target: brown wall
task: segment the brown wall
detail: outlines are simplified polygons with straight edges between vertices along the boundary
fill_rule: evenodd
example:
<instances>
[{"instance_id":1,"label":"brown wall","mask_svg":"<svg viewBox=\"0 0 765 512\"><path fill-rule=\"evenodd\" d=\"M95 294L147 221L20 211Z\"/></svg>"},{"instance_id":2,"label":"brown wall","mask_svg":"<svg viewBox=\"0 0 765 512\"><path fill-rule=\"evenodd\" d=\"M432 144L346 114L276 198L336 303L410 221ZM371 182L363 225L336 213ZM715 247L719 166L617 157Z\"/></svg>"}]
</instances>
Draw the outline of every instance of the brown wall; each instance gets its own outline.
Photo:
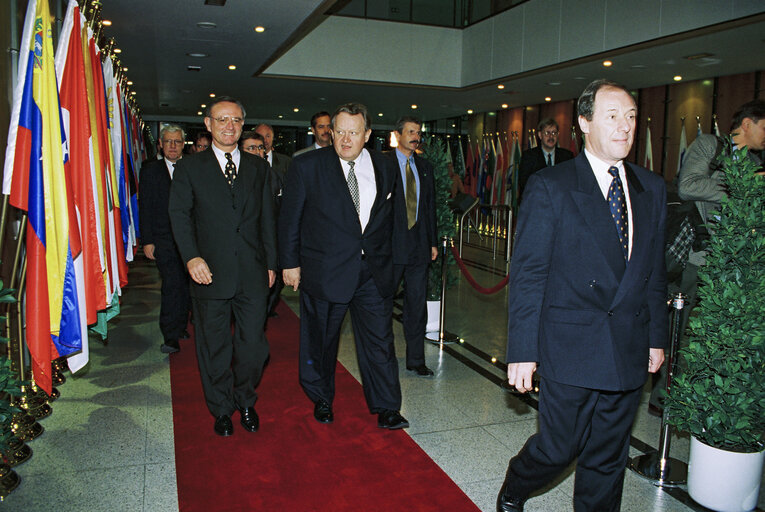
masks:
<instances>
[{"instance_id":1,"label":"brown wall","mask_svg":"<svg viewBox=\"0 0 765 512\"><path fill-rule=\"evenodd\" d=\"M681 127L685 124L687 145L691 144L696 137L697 129L697 117L703 133L711 133L713 125L713 113L717 114L720 132L727 135L733 113L741 104L756 98L765 99L763 85L765 71L748 73L652 87L636 91L639 115L635 142L627 160L643 166L646 147L646 127L650 119L654 167L654 172L662 174L667 182L672 182L677 172ZM560 124L559 146L568 148L570 143L570 130L574 125L581 142L581 134L575 124L575 99L556 102L526 106L500 111L497 116L488 116L484 113L470 115L468 127L472 138L484 133L500 131L508 133L517 132L523 134L521 148L527 147L528 130L536 127L540 119L551 116ZM483 130L484 117L491 126L491 130Z\"/></svg>"}]
</instances>

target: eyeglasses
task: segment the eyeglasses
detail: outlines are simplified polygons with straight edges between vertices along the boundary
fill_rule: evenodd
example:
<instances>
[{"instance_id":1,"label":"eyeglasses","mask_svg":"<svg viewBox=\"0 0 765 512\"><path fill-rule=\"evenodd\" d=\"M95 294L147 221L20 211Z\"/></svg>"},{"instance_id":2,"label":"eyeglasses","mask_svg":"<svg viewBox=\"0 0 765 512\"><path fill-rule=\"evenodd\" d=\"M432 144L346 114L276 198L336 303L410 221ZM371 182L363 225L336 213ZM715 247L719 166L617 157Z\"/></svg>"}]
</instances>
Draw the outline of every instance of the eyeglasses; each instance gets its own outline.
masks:
<instances>
[{"instance_id":1,"label":"eyeglasses","mask_svg":"<svg viewBox=\"0 0 765 512\"><path fill-rule=\"evenodd\" d=\"M163 144L168 145L173 145L171 146L179 145L183 145L185 141L181 140L172 140L162 139Z\"/></svg>"},{"instance_id":2,"label":"eyeglasses","mask_svg":"<svg viewBox=\"0 0 765 512\"><path fill-rule=\"evenodd\" d=\"M546 136L556 136L558 135L558 131L556 130L547 130L543 132L542 133Z\"/></svg>"},{"instance_id":3,"label":"eyeglasses","mask_svg":"<svg viewBox=\"0 0 765 512\"><path fill-rule=\"evenodd\" d=\"M238 117L222 116L224 117L212 118L212 119L220 124L224 124L225 125L231 122L236 125L240 125L243 124L244 120L243 118Z\"/></svg>"},{"instance_id":4,"label":"eyeglasses","mask_svg":"<svg viewBox=\"0 0 765 512\"><path fill-rule=\"evenodd\" d=\"M265 148L264 145L247 145L249 146L244 146L244 148L243 149L252 151L253 150L264 151Z\"/></svg>"}]
</instances>

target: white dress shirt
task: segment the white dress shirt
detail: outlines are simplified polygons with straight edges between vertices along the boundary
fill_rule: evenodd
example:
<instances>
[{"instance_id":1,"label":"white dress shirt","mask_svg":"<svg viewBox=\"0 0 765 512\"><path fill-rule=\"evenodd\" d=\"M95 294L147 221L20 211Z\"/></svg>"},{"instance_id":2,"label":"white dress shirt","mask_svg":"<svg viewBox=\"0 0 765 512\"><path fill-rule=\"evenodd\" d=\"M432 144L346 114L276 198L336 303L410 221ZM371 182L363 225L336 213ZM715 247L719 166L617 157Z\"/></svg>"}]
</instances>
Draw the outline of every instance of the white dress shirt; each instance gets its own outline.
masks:
<instances>
[{"instance_id":1,"label":"white dress shirt","mask_svg":"<svg viewBox=\"0 0 765 512\"><path fill-rule=\"evenodd\" d=\"M375 200L377 188L373 163L371 157L367 149L362 149L362 151L354 161L354 173L357 179L359 190L359 200L360 204L359 213L359 218L361 226L363 232L369 220L372 206ZM344 176L347 182L350 166L345 160L339 159L341 164Z\"/></svg>"},{"instance_id":2,"label":"white dress shirt","mask_svg":"<svg viewBox=\"0 0 765 512\"><path fill-rule=\"evenodd\" d=\"M613 178L607 170L612 166L594 156L585 149L585 155L589 162L602 193L605 200L607 200L608 194ZM628 222L628 260L631 255L633 240L633 218L631 206L629 186L627 179L623 161L619 161L615 166L619 169L619 176L621 180L625 196L625 201L627 206Z\"/></svg>"},{"instance_id":3,"label":"white dress shirt","mask_svg":"<svg viewBox=\"0 0 765 512\"><path fill-rule=\"evenodd\" d=\"M211 146L221 168L221 172L225 174L225 169L227 162L224 151L220 149L213 143ZM235 165L237 170L239 169L241 156L239 151L238 146L231 152L232 159Z\"/></svg>"},{"instance_id":4,"label":"white dress shirt","mask_svg":"<svg viewBox=\"0 0 765 512\"><path fill-rule=\"evenodd\" d=\"M175 168L176 162L175 163L170 161L166 158L163 158L169 173L171 180L172 180Z\"/></svg>"}]
</instances>

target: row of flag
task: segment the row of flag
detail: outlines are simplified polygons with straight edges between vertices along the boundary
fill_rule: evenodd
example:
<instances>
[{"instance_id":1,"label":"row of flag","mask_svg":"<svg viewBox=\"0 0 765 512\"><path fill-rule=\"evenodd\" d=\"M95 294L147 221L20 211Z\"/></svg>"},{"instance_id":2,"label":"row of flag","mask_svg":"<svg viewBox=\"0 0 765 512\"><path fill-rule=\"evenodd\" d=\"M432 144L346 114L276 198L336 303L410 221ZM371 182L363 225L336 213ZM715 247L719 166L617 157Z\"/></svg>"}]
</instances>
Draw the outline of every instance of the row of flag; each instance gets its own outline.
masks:
<instances>
[{"instance_id":1,"label":"row of flag","mask_svg":"<svg viewBox=\"0 0 765 512\"><path fill-rule=\"evenodd\" d=\"M683 164L688 147L685 123L685 118L681 118L681 130L679 140L678 158L677 163L676 175L678 174ZM646 146L643 164L644 167L652 171L654 170L653 152L652 145L652 140L649 121L646 128ZM697 115L696 120L696 138L703 133L700 119ZM716 116L714 118L713 130L717 138L721 136Z\"/></svg>"},{"instance_id":2,"label":"row of flag","mask_svg":"<svg viewBox=\"0 0 765 512\"><path fill-rule=\"evenodd\" d=\"M138 218L136 196L139 165L146 156L139 120L125 98L111 59L100 48L76 0L70 0L55 53L48 0L30 0L26 12L4 169L3 190L12 205L27 212L26 241L26 341L31 355L34 380L44 391L51 393L51 360L67 355L70 369L75 373L88 362L87 326L99 326L104 337L106 320L117 311L120 291L127 283L127 262L132 261L136 245Z\"/></svg>"}]
</instances>

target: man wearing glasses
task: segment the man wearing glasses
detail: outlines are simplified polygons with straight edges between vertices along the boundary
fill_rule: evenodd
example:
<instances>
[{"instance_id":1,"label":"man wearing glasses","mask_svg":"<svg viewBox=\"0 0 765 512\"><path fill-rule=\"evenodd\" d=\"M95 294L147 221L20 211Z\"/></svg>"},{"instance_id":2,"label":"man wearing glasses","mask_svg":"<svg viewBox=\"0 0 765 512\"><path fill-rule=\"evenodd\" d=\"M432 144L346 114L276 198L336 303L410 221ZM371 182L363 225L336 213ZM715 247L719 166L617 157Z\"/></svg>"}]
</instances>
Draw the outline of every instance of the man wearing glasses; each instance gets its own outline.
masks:
<instances>
[{"instance_id":1,"label":"man wearing glasses","mask_svg":"<svg viewBox=\"0 0 765 512\"><path fill-rule=\"evenodd\" d=\"M192 281L191 292L195 323L196 346L203 389L208 408L215 418L214 431L223 437L233 434L232 413L238 409L242 426L251 433L258 430L259 420L254 408L257 396L255 391L268 355L268 345L263 333L269 289L274 283L277 261L274 213L268 166L264 160L239 150L238 144L246 112L238 100L226 96L216 98L206 109L204 123L212 135L212 149L187 156L178 166L170 193L169 212L175 239ZM235 324L232 336L231 318Z\"/></svg>"},{"instance_id":2,"label":"man wearing glasses","mask_svg":"<svg viewBox=\"0 0 765 512\"><path fill-rule=\"evenodd\" d=\"M183 338L187 324L190 304L187 275L172 234L168 209L170 189L176 163L181 159L184 145L184 132L178 125L165 125L161 130L158 144L164 155L163 159L150 161L142 168L139 199L140 225L144 255L149 259L155 261L161 277L161 302L159 322L164 341L160 348L163 353L174 353L180 350L178 339Z\"/></svg>"},{"instance_id":3,"label":"man wearing glasses","mask_svg":"<svg viewBox=\"0 0 765 512\"><path fill-rule=\"evenodd\" d=\"M536 134L539 140L539 144L536 148L531 148L523 152L521 159L519 170L519 197L522 197L523 190L530 176L537 171L546 167L551 167L574 157L573 153L566 149L557 147L559 128L557 122L551 118L545 118L538 125Z\"/></svg>"}]
</instances>

